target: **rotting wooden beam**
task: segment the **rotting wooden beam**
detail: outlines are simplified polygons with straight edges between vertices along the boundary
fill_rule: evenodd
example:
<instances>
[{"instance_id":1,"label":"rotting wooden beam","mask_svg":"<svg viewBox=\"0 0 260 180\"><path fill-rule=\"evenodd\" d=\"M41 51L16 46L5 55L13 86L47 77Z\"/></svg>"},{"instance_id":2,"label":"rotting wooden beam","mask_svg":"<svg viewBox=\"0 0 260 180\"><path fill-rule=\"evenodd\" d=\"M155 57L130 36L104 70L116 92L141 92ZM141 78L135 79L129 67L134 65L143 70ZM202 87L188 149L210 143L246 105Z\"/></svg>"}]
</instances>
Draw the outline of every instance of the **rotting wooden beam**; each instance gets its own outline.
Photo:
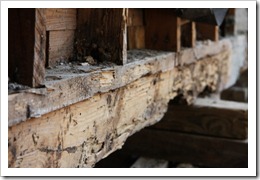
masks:
<instances>
[{"instance_id":1,"label":"rotting wooden beam","mask_svg":"<svg viewBox=\"0 0 260 180\"><path fill-rule=\"evenodd\" d=\"M76 43L76 48L77 60L85 61L86 56L91 56L98 62L103 62L107 61L116 63L117 65L121 65L126 64L127 56L126 52L127 48L127 37L126 33L127 25L127 9L123 8L104 8L106 9L98 8L78 8L77 20Z\"/></svg>"},{"instance_id":2,"label":"rotting wooden beam","mask_svg":"<svg viewBox=\"0 0 260 180\"><path fill-rule=\"evenodd\" d=\"M219 27L214 25L203 23L198 22L196 23L197 39L200 40L207 40L218 41L219 39Z\"/></svg>"},{"instance_id":3,"label":"rotting wooden beam","mask_svg":"<svg viewBox=\"0 0 260 180\"><path fill-rule=\"evenodd\" d=\"M193 63L196 63L208 56L213 56L220 54L225 51L229 51L231 47L229 40L221 40L221 41L208 44L203 44L190 50L187 49L179 54L162 52L140 50L138 51L128 51L128 59L129 63L122 67L121 66L102 68L101 67L95 70L92 70L85 66L67 67L65 69L71 68L70 72L67 70L63 71L55 68L51 70L49 68L46 72L46 79L45 88L31 89L22 91L9 95L8 99L8 112L9 126L13 125L34 117L38 117L55 110L89 98L98 92L107 92L124 86L148 74L154 74L167 71L174 69L175 65L189 65ZM220 62L215 61L222 64L222 72L227 71L230 63L229 56L227 52L225 57L221 55L224 60ZM213 81L214 77L220 75L216 72L209 81ZM206 83L202 83L199 88L203 88ZM223 85L228 80L222 79ZM199 75L196 78L202 79ZM74 71L78 68L78 73ZM182 72L181 68L177 71ZM206 75L207 70L204 67ZM30 100L34 98L34 102ZM213 63L212 66L216 66Z\"/></svg>"},{"instance_id":4,"label":"rotting wooden beam","mask_svg":"<svg viewBox=\"0 0 260 180\"><path fill-rule=\"evenodd\" d=\"M131 154L142 156L165 159L174 161L187 162L197 165L206 167L225 168L244 168L248 167L248 145L247 140L235 140L205 136L169 131L154 129L144 129L139 132L128 138L122 150L126 153Z\"/></svg>"},{"instance_id":5,"label":"rotting wooden beam","mask_svg":"<svg viewBox=\"0 0 260 180\"><path fill-rule=\"evenodd\" d=\"M180 51L181 45L181 19L173 14L175 12L170 9L145 9L144 11L145 27L145 47L149 49L161 50L168 51L172 51L176 52Z\"/></svg>"},{"instance_id":6,"label":"rotting wooden beam","mask_svg":"<svg viewBox=\"0 0 260 180\"><path fill-rule=\"evenodd\" d=\"M8 71L8 75L10 80L18 83L32 87L38 87L44 85L45 71L45 51L46 43L45 20L45 16L44 9L24 8L19 9L15 8L9 8L8 11Z\"/></svg>"},{"instance_id":7,"label":"rotting wooden beam","mask_svg":"<svg viewBox=\"0 0 260 180\"><path fill-rule=\"evenodd\" d=\"M138 68L132 70L136 76L139 72L139 78L124 85L118 88L108 90L104 92L95 93L91 98L75 103L71 105L43 115L41 117L28 119L15 125L16 122L9 121L9 133L8 137L9 147L9 167L91 167L100 160L116 150L121 148L127 138L134 133L161 120L166 111L169 100L182 93L190 104L196 96L208 86L215 90L218 88L220 79L226 79L228 68L225 61L229 61L230 51L226 50L212 57L207 57L185 67L169 67L163 59L167 57L166 56L158 61L157 56L153 64L149 63L144 66L133 66ZM112 74L104 73L100 78L104 83L102 87L107 88L107 84L113 83L114 79ZM48 105L57 103L57 99L62 99L68 96L67 94L61 94L54 90L57 98L48 101ZM125 75L121 77L121 82L131 77ZM26 107L27 113L31 113L32 106ZM70 96L74 90L68 91ZM154 68L154 72L150 70L148 68ZM77 85L72 87L78 89ZM87 81L83 79L82 83ZM200 71L203 66L204 70ZM93 84L92 88L96 86Z\"/></svg>"},{"instance_id":8,"label":"rotting wooden beam","mask_svg":"<svg viewBox=\"0 0 260 180\"><path fill-rule=\"evenodd\" d=\"M157 129L174 131L198 134L203 135L221 137L237 139L247 139L248 119L248 108L246 103L240 103L236 102L202 98L197 98L193 105L183 105L170 103L167 112L162 120L151 128Z\"/></svg>"}]
</instances>

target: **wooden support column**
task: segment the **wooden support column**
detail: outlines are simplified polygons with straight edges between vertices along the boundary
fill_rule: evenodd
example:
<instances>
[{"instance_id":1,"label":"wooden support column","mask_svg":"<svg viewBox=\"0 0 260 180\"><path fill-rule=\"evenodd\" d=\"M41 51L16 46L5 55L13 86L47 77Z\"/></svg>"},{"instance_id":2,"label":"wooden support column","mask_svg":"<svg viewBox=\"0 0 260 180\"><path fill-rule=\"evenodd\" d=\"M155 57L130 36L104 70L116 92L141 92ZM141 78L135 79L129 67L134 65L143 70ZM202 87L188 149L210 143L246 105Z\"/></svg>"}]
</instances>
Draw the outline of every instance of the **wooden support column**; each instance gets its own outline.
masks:
<instances>
[{"instance_id":1,"label":"wooden support column","mask_svg":"<svg viewBox=\"0 0 260 180\"><path fill-rule=\"evenodd\" d=\"M196 41L196 23L191 21L183 20L182 19L181 34L181 46L186 47L193 47L191 48L195 47Z\"/></svg>"},{"instance_id":2,"label":"wooden support column","mask_svg":"<svg viewBox=\"0 0 260 180\"><path fill-rule=\"evenodd\" d=\"M9 69L8 75L11 80L18 83L32 87L38 87L44 84L45 72L45 53L46 43L45 22L45 18L44 9L24 8L19 9L13 8L9 8L8 11L8 71Z\"/></svg>"},{"instance_id":3,"label":"wooden support column","mask_svg":"<svg viewBox=\"0 0 260 180\"><path fill-rule=\"evenodd\" d=\"M87 56L91 56L99 62L109 61L121 65L126 64L127 56L126 58L127 42L126 32L127 24L126 25L127 18L127 9L121 8L113 8L100 9L98 8L88 9L84 8L84 9L79 8L77 15L77 22L76 45L76 49L77 59L84 61Z\"/></svg>"},{"instance_id":4,"label":"wooden support column","mask_svg":"<svg viewBox=\"0 0 260 180\"><path fill-rule=\"evenodd\" d=\"M181 45L181 20L180 18L175 16L173 11L170 9L145 9L145 44L147 49L162 50L169 51L173 51L177 52L180 51Z\"/></svg>"},{"instance_id":5,"label":"wooden support column","mask_svg":"<svg viewBox=\"0 0 260 180\"><path fill-rule=\"evenodd\" d=\"M241 139L247 139L248 119L248 108L246 103L241 103L229 101L209 99L204 99L198 98L193 105L190 106L186 105L174 104L170 102L167 112L162 120L151 128L168 130L179 131L190 133L200 134L210 136L215 136L228 138Z\"/></svg>"},{"instance_id":6,"label":"wooden support column","mask_svg":"<svg viewBox=\"0 0 260 180\"><path fill-rule=\"evenodd\" d=\"M197 36L198 40L207 40L218 41L219 39L219 27L214 25L203 23L201 23L197 22L196 25Z\"/></svg>"}]
</instances>

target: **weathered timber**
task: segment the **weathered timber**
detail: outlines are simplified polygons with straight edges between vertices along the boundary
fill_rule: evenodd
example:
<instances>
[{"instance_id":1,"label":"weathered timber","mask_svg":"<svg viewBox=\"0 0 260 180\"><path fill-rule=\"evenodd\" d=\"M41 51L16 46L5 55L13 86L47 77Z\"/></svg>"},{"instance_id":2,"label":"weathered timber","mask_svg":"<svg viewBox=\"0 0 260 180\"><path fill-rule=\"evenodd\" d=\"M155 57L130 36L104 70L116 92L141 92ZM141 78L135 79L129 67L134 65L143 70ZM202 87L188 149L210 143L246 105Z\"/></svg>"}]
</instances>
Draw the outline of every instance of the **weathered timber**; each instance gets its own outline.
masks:
<instances>
[{"instance_id":1,"label":"weathered timber","mask_svg":"<svg viewBox=\"0 0 260 180\"><path fill-rule=\"evenodd\" d=\"M181 45L181 20L179 17L175 16L174 12L170 9L146 9L144 10L145 34L145 45L147 49L151 49L169 51L173 51L177 52L180 51Z\"/></svg>"},{"instance_id":2,"label":"weathered timber","mask_svg":"<svg viewBox=\"0 0 260 180\"><path fill-rule=\"evenodd\" d=\"M162 120L150 128L157 129L161 129L182 132L198 134L210 136L223 137L227 138L240 139L247 139L248 123L248 108L246 103L242 103L227 101L202 98L198 98L193 105L188 106L188 105L173 104L170 102L167 112Z\"/></svg>"},{"instance_id":3,"label":"weathered timber","mask_svg":"<svg viewBox=\"0 0 260 180\"><path fill-rule=\"evenodd\" d=\"M159 159L154 159L145 157L141 157L137 159L135 163L130 167L133 168L167 168L168 166L168 161Z\"/></svg>"},{"instance_id":4,"label":"weathered timber","mask_svg":"<svg viewBox=\"0 0 260 180\"><path fill-rule=\"evenodd\" d=\"M233 87L226 89L221 92L221 99L226 100L241 102L248 102L248 89L244 87L239 87L233 86Z\"/></svg>"},{"instance_id":5,"label":"weathered timber","mask_svg":"<svg viewBox=\"0 0 260 180\"><path fill-rule=\"evenodd\" d=\"M227 76L227 71L228 67L225 62L230 60L230 51L226 50L214 56L201 59L195 63L184 67L175 67L171 65L172 61L172 54L164 55L159 59L147 60L142 66L138 60L138 66L132 64L133 69L128 67L128 73L134 74L139 77L133 81L128 81L131 76L124 74L118 79L128 83L118 88L108 90L114 82L114 77L118 78L116 71L111 72L101 71L101 76L95 78L100 80L96 86L93 82L92 86L88 86L86 79L82 79L78 85L74 79L71 83L74 85L64 84L63 88L67 88L66 94L61 94L54 89L52 92L61 100L78 92L72 88L81 89L77 87L85 83L85 87L96 87L100 85L99 89L100 91L90 98L55 111L42 115L41 117L28 119L24 122L14 125L16 122L9 120L9 167L92 167L95 163L104 158L114 151L121 148L128 136L138 131L159 121L163 116L167 109L168 101L173 98L182 93L189 103L201 92L208 86L213 89L217 88L220 80ZM48 100L48 106L53 105L59 105L57 98ZM28 114L30 115L33 105L26 108ZM34 94L34 98L38 97L42 98L41 104L45 97ZM85 88L82 93L86 95L89 89ZM59 83L56 89L62 88ZM21 107L19 103L15 108ZM15 96L9 96L9 98L15 98ZM21 102L13 99L13 102ZM200 70L203 66L204 70Z\"/></svg>"},{"instance_id":6,"label":"weathered timber","mask_svg":"<svg viewBox=\"0 0 260 180\"><path fill-rule=\"evenodd\" d=\"M200 40L205 40L209 39L207 40L218 41L219 39L219 27L214 25L203 23L198 22L196 23L197 39Z\"/></svg>"},{"instance_id":7,"label":"weathered timber","mask_svg":"<svg viewBox=\"0 0 260 180\"><path fill-rule=\"evenodd\" d=\"M143 26L144 24L144 16L143 18L144 14L143 16L144 12L143 14L144 9L140 8L128 8L127 26Z\"/></svg>"},{"instance_id":8,"label":"weathered timber","mask_svg":"<svg viewBox=\"0 0 260 180\"><path fill-rule=\"evenodd\" d=\"M57 31L49 31L48 34L48 51L48 55L47 59L48 63L48 66L52 67L56 65L60 62L68 62L69 59L72 58L73 52L74 34L74 30L59 30Z\"/></svg>"},{"instance_id":9,"label":"weathered timber","mask_svg":"<svg viewBox=\"0 0 260 180\"><path fill-rule=\"evenodd\" d=\"M25 8L19 9L13 8L9 8L8 11L8 75L11 81L14 81L18 83L32 87L38 87L43 85L45 76L45 53L46 41L45 22L45 18L44 9Z\"/></svg>"},{"instance_id":10,"label":"weathered timber","mask_svg":"<svg viewBox=\"0 0 260 180\"><path fill-rule=\"evenodd\" d=\"M144 49L145 47L145 31L144 26L131 26L127 28L127 30L128 44L127 42L128 49Z\"/></svg>"},{"instance_id":11,"label":"weathered timber","mask_svg":"<svg viewBox=\"0 0 260 180\"><path fill-rule=\"evenodd\" d=\"M75 37L76 37L75 51L78 60L84 61L86 56L91 56L99 62L103 62L108 61L113 62L119 65L126 64L127 56L126 52L127 48L127 37L126 33L127 23L127 9L121 8L115 9L117 8L100 9L102 8L86 8L82 9L78 9L77 22L77 29Z\"/></svg>"},{"instance_id":12,"label":"weathered timber","mask_svg":"<svg viewBox=\"0 0 260 180\"><path fill-rule=\"evenodd\" d=\"M46 29L47 31L56 30L75 30L76 28L76 23L77 9L69 8L47 8L45 9L46 19Z\"/></svg>"},{"instance_id":13,"label":"weathered timber","mask_svg":"<svg viewBox=\"0 0 260 180\"><path fill-rule=\"evenodd\" d=\"M177 95L178 89L183 87L192 88L195 83L199 90L205 88L207 84L212 83L211 85L213 89L217 87L216 82L218 76L223 77L221 81L224 85L219 84L223 87L228 80L224 79L229 77L224 75L229 68L229 53L220 53L228 51L231 47L229 40L223 40L216 43L202 44L190 51L188 49L179 54L162 52L139 50L133 50L128 52L128 59L129 63L122 67L120 66L115 66L104 68L100 68L94 71L86 71L83 66L73 68L70 74L66 69L62 71L58 69L48 70L46 76L47 80L45 84L46 88L42 88L26 90L18 93L9 95L8 99L8 121L9 127L30 118L37 117L55 110L89 98L98 92L107 92L124 86L146 75L173 70L177 73L173 76L180 76L178 79L179 85L174 87ZM194 72L194 78L199 78L196 82L193 79L186 82L181 78L191 78L190 73L191 69L195 67L192 65L189 70L184 70L188 68L174 68L174 64L184 64L188 65L192 63L197 64L192 72ZM212 56L212 58L207 58L204 60L211 59L207 64L205 61L199 61L208 56ZM200 65L205 71L201 71L202 75L200 73ZM187 77L181 74L187 71ZM219 72L217 67L223 66ZM188 86L188 83L194 81L194 83ZM187 63L187 58L191 58L193 60L189 60ZM74 69L78 69L77 73ZM185 96L188 96L187 91ZM207 76L209 72L211 75Z\"/></svg>"},{"instance_id":14,"label":"weathered timber","mask_svg":"<svg viewBox=\"0 0 260 180\"><path fill-rule=\"evenodd\" d=\"M184 47L195 47L196 43L196 23L191 21L187 22L183 22L183 19L182 22L183 23L181 27L181 46Z\"/></svg>"},{"instance_id":15,"label":"weathered timber","mask_svg":"<svg viewBox=\"0 0 260 180\"><path fill-rule=\"evenodd\" d=\"M248 167L248 145L247 140L232 140L223 138L219 138L207 136L203 136L191 134L181 133L170 131L150 129L144 129L139 132L135 134L128 138L124 145L122 150L126 153L156 158L160 158L175 161L185 162L189 162L193 164L206 167L227 168L233 168L237 167L244 168Z\"/></svg>"}]
</instances>

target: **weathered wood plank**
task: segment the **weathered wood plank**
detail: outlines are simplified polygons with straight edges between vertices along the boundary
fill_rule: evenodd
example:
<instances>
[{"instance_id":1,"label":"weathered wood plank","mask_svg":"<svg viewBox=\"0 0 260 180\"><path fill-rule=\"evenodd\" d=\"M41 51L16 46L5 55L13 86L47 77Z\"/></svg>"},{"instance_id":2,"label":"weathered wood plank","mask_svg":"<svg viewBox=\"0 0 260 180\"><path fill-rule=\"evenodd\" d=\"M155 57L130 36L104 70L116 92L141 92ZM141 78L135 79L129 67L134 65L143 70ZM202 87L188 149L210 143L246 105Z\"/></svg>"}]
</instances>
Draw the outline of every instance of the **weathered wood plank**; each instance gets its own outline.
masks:
<instances>
[{"instance_id":1,"label":"weathered wood plank","mask_svg":"<svg viewBox=\"0 0 260 180\"><path fill-rule=\"evenodd\" d=\"M127 26L142 26L144 25L143 12L144 10L141 8L128 8Z\"/></svg>"},{"instance_id":2,"label":"weathered wood plank","mask_svg":"<svg viewBox=\"0 0 260 180\"><path fill-rule=\"evenodd\" d=\"M75 30L76 28L76 23L77 9L75 8L47 8L45 9L46 17L46 29L47 31L56 30L64 30L68 29L71 30Z\"/></svg>"},{"instance_id":3,"label":"weathered wood plank","mask_svg":"<svg viewBox=\"0 0 260 180\"><path fill-rule=\"evenodd\" d=\"M168 161L159 159L154 159L145 157L141 157L137 159L135 163L130 167L133 168L167 168L168 166Z\"/></svg>"},{"instance_id":4,"label":"weathered wood plank","mask_svg":"<svg viewBox=\"0 0 260 180\"><path fill-rule=\"evenodd\" d=\"M198 98L192 106L175 104L170 103L167 112L162 120L151 128L159 129L172 130L182 132L199 134L203 135L221 137L237 139L247 139L248 119L248 110L247 104L227 101L208 99L204 99Z\"/></svg>"},{"instance_id":5,"label":"weathered wood plank","mask_svg":"<svg viewBox=\"0 0 260 180\"><path fill-rule=\"evenodd\" d=\"M74 34L74 30L63 30L59 31L49 31L49 38L48 43L49 41L48 48L48 66L52 67L56 65L60 62L68 62L70 58L71 58L73 54Z\"/></svg>"},{"instance_id":6,"label":"weathered wood plank","mask_svg":"<svg viewBox=\"0 0 260 180\"><path fill-rule=\"evenodd\" d=\"M207 40L218 41L219 39L219 28L220 27L209 24L197 22L196 24L197 38L199 40L205 40L209 39Z\"/></svg>"},{"instance_id":7,"label":"weathered wood plank","mask_svg":"<svg viewBox=\"0 0 260 180\"><path fill-rule=\"evenodd\" d=\"M127 46L128 44L128 49L144 49L145 47L145 31L144 26L131 26L127 28L127 33L128 41Z\"/></svg>"},{"instance_id":8,"label":"weathered wood plank","mask_svg":"<svg viewBox=\"0 0 260 180\"><path fill-rule=\"evenodd\" d=\"M181 20L180 18L175 16L173 11L170 9L145 9L144 13L145 17L145 44L146 48L150 49L161 50L169 51L173 51L177 52L180 51L181 45Z\"/></svg>"},{"instance_id":9,"label":"weathered wood plank","mask_svg":"<svg viewBox=\"0 0 260 180\"><path fill-rule=\"evenodd\" d=\"M221 99L225 100L241 102L246 102L247 104L248 100L248 89L246 88L233 86L233 87L227 89L222 91L221 94Z\"/></svg>"},{"instance_id":10,"label":"weathered wood plank","mask_svg":"<svg viewBox=\"0 0 260 180\"><path fill-rule=\"evenodd\" d=\"M45 20L44 9L25 8L21 9L11 8L8 11L8 58L9 70L8 75L11 81L14 81L18 83L32 87L38 87L44 84L45 70L45 53L46 41L45 24Z\"/></svg>"},{"instance_id":11,"label":"weathered wood plank","mask_svg":"<svg viewBox=\"0 0 260 180\"><path fill-rule=\"evenodd\" d=\"M243 168L248 167L248 145L247 140L233 140L222 138L218 138L207 136L201 136L192 134L180 133L171 131L167 131L151 129L144 129L139 132L135 134L128 138L122 150L130 154L131 153L137 155L152 157L157 158L161 158L174 161L189 162L196 165L207 167L225 168L230 167L234 168L237 167Z\"/></svg>"},{"instance_id":12,"label":"weathered wood plank","mask_svg":"<svg viewBox=\"0 0 260 180\"><path fill-rule=\"evenodd\" d=\"M59 69L47 70L46 79L53 79L45 82L46 88L26 90L16 94L9 95L9 104L8 102L9 113L8 117L9 121L9 126L33 117L38 117L52 111L92 97L96 92L107 92L126 85L148 74L155 74L159 72L174 71L174 80L177 83L174 88L174 94L183 93L185 97L190 95L186 92L193 89L198 92L203 90L207 84L210 84L213 90L217 88L217 77L221 77L221 81L224 85L226 81L225 79L228 78L227 71L229 67L230 56L229 47L225 46L227 49L223 49L223 52L211 58L204 58L198 51L198 57L200 57L196 63L195 70L194 66L174 68L177 59L174 53L170 53L139 50L129 51L129 61L130 63L122 67L119 66L101 69L101 68L95 71L88 70L83 67L65 67L63 71ZM190 72L194 72L193 75L195 79L199 79L198 83L193 80ZM183 92L179 91L178 88L184 88ZM207 50L207 46L203 46L206 52ZM189 98L188 102L190 102L194 98ZM203 65L204 71L200 71ZM187 82L183 80L187 78ZM34 102L30 100L34 98ZM55 100L59 98L59 102ZM169 79L169 82L173 80Z\"/></svg>"},{"instance_id":13,"label":"weathered wood plank","mask_svg":"<svg viewBox=\"0 0 260 180\"><path fill-rule=\"evenodd\" d=\"M91 56L99 62L103 62L108 61L113 62L119 65L126 64L127 56L126 52L127 48L127 37L126 32L127 24L126 26L127 16L127 9L121 8L111 8L103 9L97 8L89 9L86 8L82 9L78 9L77 23L78 21L76 36L76 52L78 60L83 60L87 56Z\"/></svg>"}]
</instances>

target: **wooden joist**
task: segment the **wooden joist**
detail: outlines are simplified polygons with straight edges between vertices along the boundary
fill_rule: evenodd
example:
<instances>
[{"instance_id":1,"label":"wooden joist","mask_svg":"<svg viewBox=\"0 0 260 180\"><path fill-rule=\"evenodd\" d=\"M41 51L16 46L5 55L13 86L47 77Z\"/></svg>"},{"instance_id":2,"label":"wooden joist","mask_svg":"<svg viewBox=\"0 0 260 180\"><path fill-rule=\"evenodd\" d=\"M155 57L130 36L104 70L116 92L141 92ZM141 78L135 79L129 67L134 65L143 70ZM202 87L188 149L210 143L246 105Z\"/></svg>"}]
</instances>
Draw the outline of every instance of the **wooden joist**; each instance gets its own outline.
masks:
<instances>
[{"instance_id":1,"label":"wooden joist","mask_svg":"<svg viewBox=\"0 0 260 180\"><path fill-rule=\"evenodd\" d=\"M45 18L44 9L24 8L19 9L13 8L9 8L8 11L8 75L10 80L18 83L32 87L38 87L44 85L45 71L45 51L46 43L45 22Z\"/></svg>"},{"instance_id":2,"label":"wooden joist","mask_svg":"<svg viewBox=\"0 0 260 180\"><path fill-rule=\"evenodd\" d=\"M162 120L151 128L168 130L182 132L198 134L210 136L222 137L236 139L247 139L248 119L248 108L246 103L242 103L227 101L210 99L206 99L198 98L193 105L188 106L188 105L173 104L170 102L167 112Z\"/></svg>"},{"instance_id":3,"label":"wooden joist","mask_svg":"<svg viewBox=\"0 0 260 180\"><path fill-rule=\"evenodd\" d=\"M126 64L127 56L126 52L127 48L127 38L126 34L127 24L127 9L121 8L109 8L105 9L97 8L83 8L85 9L78 8L77 23L76 42L75 44L76 48L77 60L85 61L86 56L91 56L99 62L109 61L121 65Z\"/></svg>"},{"instance_id":4,"label":"wooden joist","mask_svg":"<svg viewBox=\"0 0 260 180\"><path fill-rule=\"evenodd\" d=\"M244 168L248 167L248 145L247 140L233 140L222 138L218 138L214 137L197 135L164 130L152 129L144 129L139 132L128 138L122 150L129 154L139 155L149 157L166 159L169 160L183 162L189 162L193 164L206 167L227 168L244 167Z\"/></svg>"}]
</instances>

